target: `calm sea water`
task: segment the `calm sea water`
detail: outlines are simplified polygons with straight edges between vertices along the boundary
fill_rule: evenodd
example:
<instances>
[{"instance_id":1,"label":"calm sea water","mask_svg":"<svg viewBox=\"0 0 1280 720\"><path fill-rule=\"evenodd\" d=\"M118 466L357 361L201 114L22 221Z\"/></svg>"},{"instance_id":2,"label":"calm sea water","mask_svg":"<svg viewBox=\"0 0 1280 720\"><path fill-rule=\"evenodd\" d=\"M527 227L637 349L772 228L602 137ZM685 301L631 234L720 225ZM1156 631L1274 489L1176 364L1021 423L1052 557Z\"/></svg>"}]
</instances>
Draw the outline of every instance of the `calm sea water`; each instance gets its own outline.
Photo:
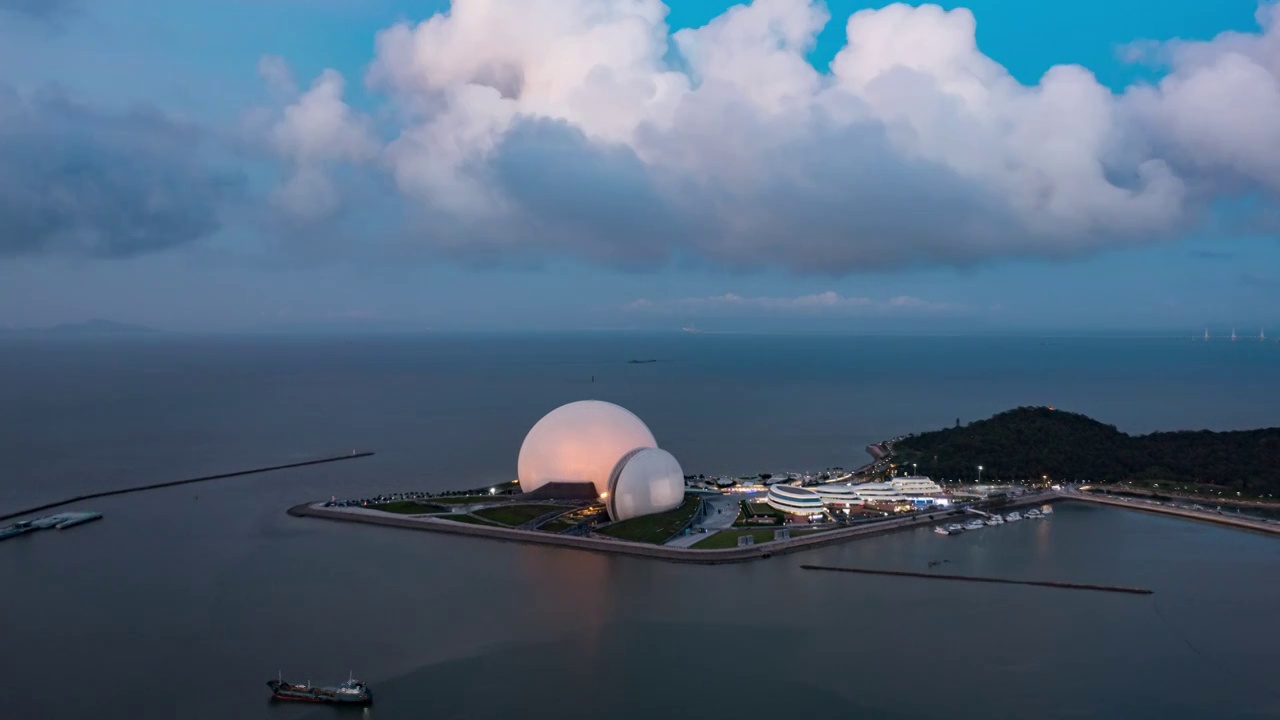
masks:
<instances>
[{"instance_id":1,"label":"calm sea water","mask_svg":"<svg viewBox=\"0 0 1280 720\"><path fill-rule=\"evenodd\" d=\"M0 344L0 511L83 492L368 448L375 458L95 501L106 520L63 532L47 531L0 544L0 718L330 718L330 708L272 707L264 682L280 671L297 680L338 681L351 669L375 686L377 718L773 717L800 712L809 717L1276 717L1280 709L1273 668L1280 666L1280 546L1274 538L1109 508L1064 505L1050 521L996 527L958 537L910 532L745 565L695 567L286 517L282 509L303 500L411 488L442 489L510 479L522 435L543 413L564 402L591 397L619 402L639 414L690 472L748 472L862 464L868 441L977 418L1019 404L1049 404L1090 414L1132 432L1181 428L1231 429L1280 424L1280 348L1274 345L1121 340L768 338L737 336L582 335L395 339L161 339ZM937 559L954 572L1151 587L1156 595L1141 597L810 573L804 562L921 569Z\"/></svg>"}]
</instances>

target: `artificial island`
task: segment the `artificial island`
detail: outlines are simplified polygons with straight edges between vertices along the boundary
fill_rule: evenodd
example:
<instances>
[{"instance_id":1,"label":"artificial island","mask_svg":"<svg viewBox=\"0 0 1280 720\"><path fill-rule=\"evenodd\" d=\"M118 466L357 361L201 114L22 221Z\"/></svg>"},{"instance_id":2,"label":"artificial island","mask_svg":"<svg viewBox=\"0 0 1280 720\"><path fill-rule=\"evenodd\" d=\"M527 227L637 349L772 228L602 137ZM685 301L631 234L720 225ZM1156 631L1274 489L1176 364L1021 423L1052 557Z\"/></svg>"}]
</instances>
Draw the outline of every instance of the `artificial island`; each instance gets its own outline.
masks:
<instances>
[{"instance_id":1,"label":"artificial island","mask_svg":"<svg viewBox=\"0 0 1280 720\"><path fill-rule=\"evenodd\" d=\"M749 477L687 476L674 456L660 447L644 421L617 404L587 399L555 408L532 427L520 448L515 481L446 493L401 492L366 498L306 503L289 509L289 514L696 563L743 561L925 525L945 535L1052 514L1051 503L1066 499L1117 505L1280 534L1280 522L1240 511L1240 507L1267 506L1276 479L1265 474L1257 478L1239 478L1235 485L1195 482L1179 464L1185 460L1178 432L1132 437L1085 417L1048 408L1021 408L964 426L888 440L867 447L873 460L854 470L831 468L815 473L764 473ZM1243 433L1189 433L1186 439L1214 454L1233 447L1234 461L1252 466L1254 455L1265 455L1280 438L1280 430ZM972 464L977 478L938 481L919 472L920 466L958 477ZM1004 471L972 462L978 452L997 460ZM1098 475L1070 475L1066 467L1074 464ZM1128 466L1158 463L1138 473Z\"/></svg>"}]
</instances>

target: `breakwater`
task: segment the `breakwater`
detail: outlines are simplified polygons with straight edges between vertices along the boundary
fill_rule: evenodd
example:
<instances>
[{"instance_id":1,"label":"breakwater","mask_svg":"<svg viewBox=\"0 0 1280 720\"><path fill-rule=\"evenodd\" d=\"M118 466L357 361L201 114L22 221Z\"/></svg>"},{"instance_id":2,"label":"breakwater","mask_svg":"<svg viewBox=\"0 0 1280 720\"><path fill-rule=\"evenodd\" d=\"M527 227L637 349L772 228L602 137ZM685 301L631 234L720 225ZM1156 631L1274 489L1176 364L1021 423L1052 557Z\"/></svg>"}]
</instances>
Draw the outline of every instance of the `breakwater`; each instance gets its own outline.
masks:
<instances>
[{"instance_id":1,"label":"breakwater","mask_svg":"<svg viewBox=\"0 0 1280 720\"><path fill-rule=\"evenodd\" d=\"M6 520L60 507L81 501L190 484L200 483L294 468L330 463L372 456L373 451L353 452L349 454L325 457L290 463L249 469L198 477L109 490L80 495L0 515L0 521Z\"/></svg>"},{"instance_id":2,"label":"breakwater","mask_svg":"<svg viewBox=\"0 0 1280 720\"><path fill-rule=\"evenodd\" d=\"M801 568L807 570L824 571L941 580L1035 586L1063 589L1085 590L1146 595L1151 595L1153 591L1139 588L1049 581L1018 580L986 577L885 570L814 565L802 565Z\"/></svg>"}]
</instances>

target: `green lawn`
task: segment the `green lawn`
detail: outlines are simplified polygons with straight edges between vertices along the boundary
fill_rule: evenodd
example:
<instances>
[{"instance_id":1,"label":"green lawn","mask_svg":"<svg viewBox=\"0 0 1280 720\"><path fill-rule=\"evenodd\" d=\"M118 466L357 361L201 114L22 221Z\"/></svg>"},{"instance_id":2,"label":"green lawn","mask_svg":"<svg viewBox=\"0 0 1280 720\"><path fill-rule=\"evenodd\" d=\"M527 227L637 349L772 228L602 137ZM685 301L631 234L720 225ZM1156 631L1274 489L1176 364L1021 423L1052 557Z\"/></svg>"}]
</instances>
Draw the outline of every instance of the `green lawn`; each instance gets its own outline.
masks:
<instances>
[{"instance_id":1,"label":"green lawn","mask_svg":"<svg viewBox=\"0 0 1280 720\"><path fill-rule=\"evenodd\" d=\"M474 511L474 515L505 525L514 527L556 510L567 510L569 509L550 505L503 505Z\"/></svg>"},{"instance_id":2,"label":"green lawn","mask_svg":"<svg viewBox=\"0 0 1280 720\"><path fill-rule=\"evenodd\" d=\"M600 529L600 533L617 539L658 544L664 542L688 524L698 509L700 501L696 495L686 495L682 506L664 513L639 517L611 524Z\"/></svg>"},{"instance_id":3,"label":"green lawn","mask_svg":"<svg viewBox=\"0 0 1280 720\"><path fill-rule=\"evenodd\" d=\"M449 512L450 508L434 504L425 503L417 501L398 501L370 506L370 508L386 512L401 514L423 514L432 513Z\"/></svg>"},{"instance_id":4,"label":"green lawn","mask_svg":"<svg viewBox=\"0 0 1280 720\"><path fill-rule=\"evenodd\" d=\"M693 545L693 549L717 549L737 547L739 537L752 535L756 544L772 541L774 537L775 528L766 529L734 530L723 530Z\"/></svg>"},{"instance_id":5,"label":"green lawn","mask_svg":"<svg viewBox=\"0 0 1280 720\"><path fill-rule=\"evenodd\" d=\"M559 533L574 526L577 522L560 517L553 519L537 528L538 530L551 533Z\"/></svg>"},{"instance_id":6,"label":"green lawn","mask_svg":"<svg viewBox=\"0 0 1280 720\"><path fill-rule=\"evenodd\" d=\"M484 495L469 495L467 496L453 496L433 497L430 502L448 505L457 504L472 504L484 502L491 502L509 499L510 496Z\"/></svg>"},{"instance_id":7,"label":"green lawn","mask_svg":"<svg viewBox=\"0 0 1280 720\"><path fill-rule=\"evenodd\" d=\"M806 528L804 529L794 529L790 532L792 537L797 537L825 532L838 528Z\"/></svg>"},{"instance_id":8,"label":"green lawn","mask_svg":"<svg viewBox=\"0 0 1280 720\"><path fill-rule=\"evenodd\" d=\"M440 516L440 518L448 521L492 527L503 527L487 520L467 514L451 514L453 515Z\"/></svg>"}]
</instances>

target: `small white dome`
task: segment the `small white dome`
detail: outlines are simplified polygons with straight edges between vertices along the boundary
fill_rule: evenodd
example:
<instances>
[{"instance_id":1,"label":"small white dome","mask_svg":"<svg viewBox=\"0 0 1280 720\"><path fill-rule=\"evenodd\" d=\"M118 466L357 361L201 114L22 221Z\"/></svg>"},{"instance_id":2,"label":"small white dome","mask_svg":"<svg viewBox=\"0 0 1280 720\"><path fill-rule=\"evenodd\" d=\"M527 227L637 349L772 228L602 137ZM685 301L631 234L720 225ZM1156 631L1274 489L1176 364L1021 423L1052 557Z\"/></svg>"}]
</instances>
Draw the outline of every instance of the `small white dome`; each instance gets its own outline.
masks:
<instances>
[{"instance_id":1,"label":"small white dome","mask_svg":"<svg viewBox=\"0 0 1280 720\"><path fill-rule=\"evenodd\" d=\"M611 473L622 456L637 448L656 448L656 440L645 424L631 412L615 404L593 399L566 404L548 413L531 428L521 447L518 460L518 477L523 492L531 492L550 482L591 482L601 496L607 492Z\"/></svg>"},{"instance_id":2,"label":"small white dome","mask_svg":"<svg viewBox=\"0 0 1280 720\"><path fill-rule=\"evenodd\" d=\"M612 520L618 521L640 516L663 512L676 508L682 503L684 496L684 478L681 466L669 452L658 448L637 448L621 458L611 473L606 506Z\"/></svg>"}]
</instances>

